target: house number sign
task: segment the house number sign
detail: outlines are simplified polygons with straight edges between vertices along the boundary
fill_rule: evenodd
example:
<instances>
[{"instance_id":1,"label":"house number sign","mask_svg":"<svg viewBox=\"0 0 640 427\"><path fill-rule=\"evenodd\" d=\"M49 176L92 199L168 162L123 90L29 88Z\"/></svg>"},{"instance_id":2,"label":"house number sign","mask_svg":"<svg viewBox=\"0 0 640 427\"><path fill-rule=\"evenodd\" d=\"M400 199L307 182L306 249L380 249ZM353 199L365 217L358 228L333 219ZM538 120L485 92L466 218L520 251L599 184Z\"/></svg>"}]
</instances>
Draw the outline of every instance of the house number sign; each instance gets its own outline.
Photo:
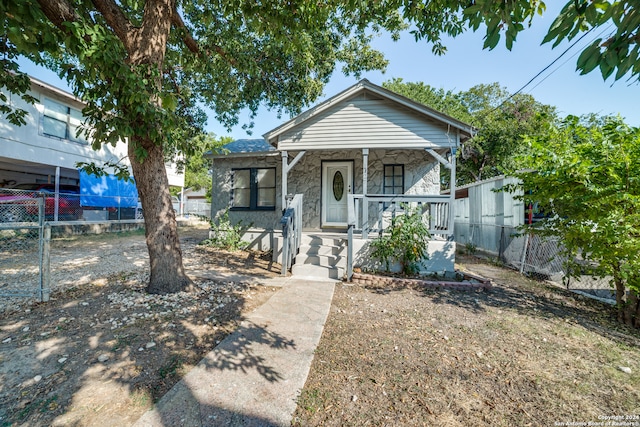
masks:
<instances>
[{"instance_id":1,"label":"house number sign","mask_svg":"<svg viewBox=\"0 0 640 427\"><path fill-rule=\"evenodd\" d=\"M342 199L344 191L344 180L342 175L340 171L338 171L334 174L333 181L333 194L336 201L340 201Z\"/></svg>"}]
</instances>

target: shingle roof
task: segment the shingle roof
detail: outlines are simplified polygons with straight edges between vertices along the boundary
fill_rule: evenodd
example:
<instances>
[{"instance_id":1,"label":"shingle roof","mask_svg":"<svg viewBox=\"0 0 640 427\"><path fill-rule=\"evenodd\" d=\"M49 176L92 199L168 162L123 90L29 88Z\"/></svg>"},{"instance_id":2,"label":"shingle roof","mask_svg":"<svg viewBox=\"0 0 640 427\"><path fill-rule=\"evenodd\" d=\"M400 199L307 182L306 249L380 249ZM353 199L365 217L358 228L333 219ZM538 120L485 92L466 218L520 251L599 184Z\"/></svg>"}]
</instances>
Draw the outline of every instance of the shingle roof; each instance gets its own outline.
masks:
<instances>
[{"instance_id":1,"label":"shingle roof","mask_svg":"<svg viewBox=\"0 0 640 427\"><path fill-rule=\"evenodd\" d=\"M254 153L263 152L276 151L275 147L266 142L266 140L262 139L240 139L232 142L223 146L223 150L228 150L229 153L237 154L238 153Z\"/></svg>"}]
</instances>

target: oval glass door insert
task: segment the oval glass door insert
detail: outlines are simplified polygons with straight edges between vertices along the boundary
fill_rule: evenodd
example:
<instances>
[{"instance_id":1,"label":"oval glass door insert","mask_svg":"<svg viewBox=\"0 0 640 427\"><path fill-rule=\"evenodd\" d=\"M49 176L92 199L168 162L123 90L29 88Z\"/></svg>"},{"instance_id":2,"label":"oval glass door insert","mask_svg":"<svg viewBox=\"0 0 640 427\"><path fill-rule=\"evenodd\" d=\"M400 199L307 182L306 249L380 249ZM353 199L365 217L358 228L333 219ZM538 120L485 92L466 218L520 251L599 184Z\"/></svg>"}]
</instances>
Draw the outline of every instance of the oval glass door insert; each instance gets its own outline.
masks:
<instances>
[{"instance_id":1,"label":"oval glass door insert","mask_svg":"<svg viewBox=\"0 0 640 427\"><path fill-rule=\"evenodd\" d=\"M333 178L333 194L336 201L340 201L342 199L344 192L344 180L341 172L340 171L336 171Z\"/></svg>"}]
</instances>

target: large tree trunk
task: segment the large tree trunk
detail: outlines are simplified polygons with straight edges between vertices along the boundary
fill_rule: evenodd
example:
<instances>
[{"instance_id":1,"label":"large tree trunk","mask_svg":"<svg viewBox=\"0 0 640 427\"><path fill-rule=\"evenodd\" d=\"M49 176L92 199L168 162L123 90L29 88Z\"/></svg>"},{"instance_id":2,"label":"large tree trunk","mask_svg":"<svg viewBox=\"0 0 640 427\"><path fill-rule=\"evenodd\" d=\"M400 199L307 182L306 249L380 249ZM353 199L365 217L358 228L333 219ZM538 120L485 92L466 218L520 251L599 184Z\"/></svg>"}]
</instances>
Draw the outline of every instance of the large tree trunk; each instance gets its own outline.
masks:
<instances>
[{"instance_id":1,"label":"large tree trunk","mask_svg":"<svg viewBox=\"0 0 640 427\"><path fill-rule=\"evenodd\" d=\"M172 205L162 148L149 141L133 141L129 145L129 156L136 181L144 213L146 242L148 249L150 265L150 277L147 292L159 294L178 292L185 289L191 282L184 270L175 214ZM133 150L134 144L139 144L146 148L148 155L142 163L136 159Z\"/></svg>"},{"instance_id":2,"label":"large tree trunk","mask_svg":"<svg viewBox=\"0 0 640 427\"><path fill-rule=\"evenodd\" d=\"M636 328L640 328L640 300L638 292L632 289L627 291L624 281L620 275L614 273L614 281L616 289L617 318L619 322Z\"/></svg>"},{"instance_id":3,"label":"large tree trunk","mask_svg":"<svg viewBox=\"0 0 640 427\"><path fill-rule=\"evenodd\" d=\"M128 142L128 152L144 213L147 245L150 259L150 279L147 290L151 293L170 293L183 290L190 282L184 271L175 215L172 206L164 160L162 142L143 136L156 126L155 121L141 113L138 117L128 115L129 125L136 130L135 135ZM116 37L122 42L127 54L126 62L137 72L146 72L147 75L138 77L147 79L151 96L149 102L161 107L162 72L172 21L178 26L185 27L176 10L176 0L145 0L142 22L131 23L121 8L120 2L113 0L92 0L93 4L105 20ZM73 3L66 0L37 0L43 12L64 34L71 35L66 22L76 22L79 18L74 9ZM138 110L136 105L127 105L128 94L121 94L119 105L130 113ZM190 49L198 49L193 39L186 39ZM136 157L139 147L146 151L141 158Z\"/></svg>"},{"instance_id":4,"label":"large tree trunk","mask_svg":"<svg viewBox=\"0 0 640 427\"><path fill-rule=\"evenodd\" d=\"M147 291L151 293L170 293L182 291L191 283L184 270L175 214L172 207L171 198L165 164L163 145L144 137L133 137L128 146L129 157L137 184L144 214L147 244L150 263L150 277ZM142 26L135 29L125 26L120 30L113 28L120 33L128 52L128 63L134 66L148 65L150 74L154 69L159 72L155 77L149 74L148 85L153 85L158 95L162 87L162 72L168 38L171 26L171 20L175 10L175 0L146 0ZM144 126L142 136L145 129L150 129L156 124L147 122L143 119L133 123L137 127ZM146 150L146 156L142 159L137 158L135 154L137 146ZM161 106L161 99L157 95L150 101ZM115 15L113 22L119 22L119 18Z\"/></svg>"},{"instance_id":5,"label":"large tree trunk","mask_svg":"<svg viewBox=\"0 0 640 427\"><path fill-rule=\"evenodd\" d=\"M630 290L627 296L627 300L624 306L624 311L623 315L624 323L635 328L640 328L640 300L637 292L633 290Z\"/></svg>"}]
</instances>

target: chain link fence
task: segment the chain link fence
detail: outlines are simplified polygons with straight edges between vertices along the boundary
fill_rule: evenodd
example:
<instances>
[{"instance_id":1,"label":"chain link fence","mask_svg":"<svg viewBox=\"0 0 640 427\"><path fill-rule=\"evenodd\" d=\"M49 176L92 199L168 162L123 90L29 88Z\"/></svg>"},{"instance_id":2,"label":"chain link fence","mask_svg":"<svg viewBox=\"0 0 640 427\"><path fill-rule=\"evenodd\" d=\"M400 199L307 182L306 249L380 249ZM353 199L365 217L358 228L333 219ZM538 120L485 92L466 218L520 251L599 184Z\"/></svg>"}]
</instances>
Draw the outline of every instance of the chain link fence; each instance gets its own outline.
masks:
<instances>
[{"instance_id":1,"label":"chain link fence","mask_svg":"<svg viewBox=\"0 0 640 427\"><path fill-rule=\"evenodd\" d=\"M585 293L596 297L616 301L610 282L611 278L597 278L586 274L580 276L579 280L567 278L566 261L562 254L561 241L557 238L546 238L533 234L523 234L515 227L487 224L456 222L454 232L456 242L468 252L481 251L491 256L529 276L541 280L549 280L568 289Z\"/></svg>"},{"instance_id":2,"label":"chain link fence","mask_svg":"<svg viewBox=\"0 0 640 427\"><path fill-rule=\"evenodd\" d=\"M58 192L52 190L53 184L25 184L20 188L0 188L0 298L35 298L40 301L48 301L50 292L50 245L52 224L72 233L76 225L101 223L116 225L119 220L123 223L141 223L143 218L142 211L135 199L124 201L118 197L94 196L90 198L92 205L81 205L81 196L78 186L60 185Z\"/></svg>"},{"instance_id":3,"label":"chain link fence","mask_svg":"<svg viewBox=\"0 0 640 427\"><path fill-rule=\"evenodd\" d=\"M42 194L31 194L27 197L23 194L10 193L4 192L0 197L0 297L34 297L41 301L48 301L50 291L49 276L50 264L50 249L51 229L49 225L45 223L46 211L46 196Z\"/></svg>"},{"instance_id":4,"label":"chain link fence","mask_svg":"<svg viewBox=\"0 0 640 427\"><path fill-rule=\"evenodd\" d=\"M23 184L25 188L13 189L0 188L0 224L30 222L38 221L38 200L43 200L43 220L49 222L100 221L136 220L143 220L143 211L136 198L112 196L102 196L96 195L82 196L78 186L60 185L58 192L54 191L55 187L51 184Z\"/></svg>"}]
</instances>

